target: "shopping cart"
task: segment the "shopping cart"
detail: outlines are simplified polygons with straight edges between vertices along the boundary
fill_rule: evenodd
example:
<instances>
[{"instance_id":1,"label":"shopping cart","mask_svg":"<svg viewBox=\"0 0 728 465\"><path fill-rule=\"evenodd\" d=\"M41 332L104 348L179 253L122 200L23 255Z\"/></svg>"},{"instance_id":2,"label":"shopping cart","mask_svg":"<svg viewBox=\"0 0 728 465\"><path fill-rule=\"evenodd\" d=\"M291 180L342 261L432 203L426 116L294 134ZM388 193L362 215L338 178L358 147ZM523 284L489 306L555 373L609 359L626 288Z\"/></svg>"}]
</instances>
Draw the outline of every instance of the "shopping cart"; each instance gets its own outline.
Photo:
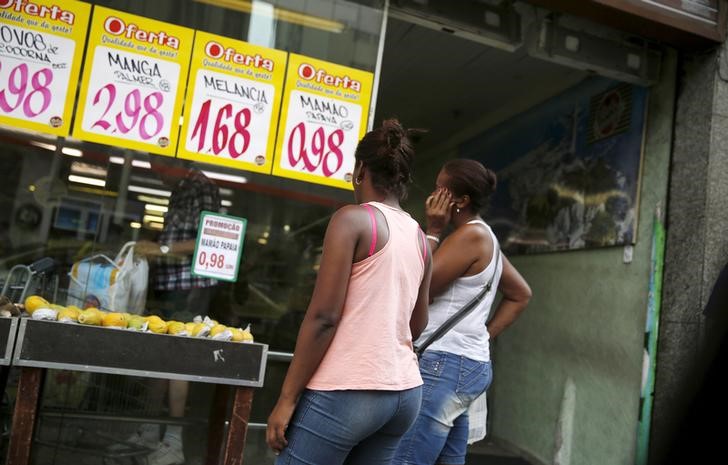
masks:
<instances>
[{"instance_id":1,"label":"shopping cart","mask_svg":"<svg viewBox=\"0 0 728 465\"><path fill-rule=\"evenodd\" d=\"M0 295L7 296L13 303L22 303L28 295L35 294L49 297L53 302L57 301L59 284L59 277L56 271L56 261L49 257L44 257L28 265L19 264L12 267L9 272L2 287L2 292Z\"/></svg>"}]
</instances>

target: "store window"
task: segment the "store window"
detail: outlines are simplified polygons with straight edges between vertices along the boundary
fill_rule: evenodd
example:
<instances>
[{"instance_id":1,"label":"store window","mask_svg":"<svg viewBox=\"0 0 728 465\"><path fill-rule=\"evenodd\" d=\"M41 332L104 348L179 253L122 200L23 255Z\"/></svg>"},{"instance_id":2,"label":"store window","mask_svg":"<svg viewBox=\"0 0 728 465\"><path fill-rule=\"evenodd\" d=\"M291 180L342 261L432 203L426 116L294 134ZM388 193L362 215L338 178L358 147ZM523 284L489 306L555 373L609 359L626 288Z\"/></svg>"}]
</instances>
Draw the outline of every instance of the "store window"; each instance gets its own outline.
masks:
<instances>
[{"instance_id":1,"label":"store window","mask_svg":"<svg viewBox=\"0 0 728 465\"><path fill-rule=\"evenodd\" d=\"M21 303L28 295L40 295L50 303L156 315L167 321L192 322L196 316L207 317L231 328L249 329L256 342L268 344L271 351L292 353L298 329L313 289L325 228L334 209L353 200L350 190L221 165L166 156L132 148L123 143L111 144L89 142L73 136L56 137L4 123L0 128L0 286L11 300ZM128 438L151 418L180 419L158 422L157 438L181 425L185 463L203 463L207 447L205 419L214 393L211 385L191 384L180 414L173 412L166 393L171 388L148 379L50 370L42 392L40 423L33 451L34 464L77 463L90 457L121 458L113 454L113 445ZM150 3L130 0L100 0L89 3L146 18L373 73L377 65L383 1L328 1L158 0ZM224 214L247 220L237 278L231 281L189 275L201 211ZM145 298L141 303L103 284L113 282L113 268L102 265L126 256L125 244L136 243L136 256L146 258L146 281L135 284ZM288 362L270 360L264 388L256 391L251 422L264 423L279 389ZM250 428L245 463L262 463L269 458L262 429ZM10 409L17 375L11 374L3 409ZM119 297L129 308L109 308ZM131 108L122 118L143 118ZM8 80L17 99L19 81ZM22 270L39 270L42 263L42 272L27 276ZM81 102L78 93L67 98Z\"/></svg>"}]
</instances>

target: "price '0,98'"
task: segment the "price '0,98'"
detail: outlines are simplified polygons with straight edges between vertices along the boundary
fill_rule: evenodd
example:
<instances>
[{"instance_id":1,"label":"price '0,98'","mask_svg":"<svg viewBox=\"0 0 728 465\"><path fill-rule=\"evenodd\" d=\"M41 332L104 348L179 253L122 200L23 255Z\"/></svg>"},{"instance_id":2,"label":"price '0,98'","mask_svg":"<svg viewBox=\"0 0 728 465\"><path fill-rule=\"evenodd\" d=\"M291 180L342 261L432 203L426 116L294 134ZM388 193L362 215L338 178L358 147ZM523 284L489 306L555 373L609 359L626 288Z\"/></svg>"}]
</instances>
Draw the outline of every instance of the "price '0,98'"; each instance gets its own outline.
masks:
<instances>
[{"instance_id":1,"label":"price '0,98'","mask_svg":"<svg viewBox=\"0 0 728 465\"><path fill-rule=\"evenodd\" d=\"M287 144L289 164L295 168L302 160L304 169L309 172L314 172L320 165L324 175L329 178L340 169L344 159L341 146L344 141L344 133L342 129L337 129L327 136L324 128L320 127L315 130L310 139L307 139L305 122L301 122L295 126L289 135ZM331 157L334 157L333 168L330 162Z\"/></svg>"},{"instance_id":2,"label":"price '0,98'","mask_svg":"<svg viewBox=\"0 0 728 465\"><path fill-rule=\"evenodd\" d=\"M35 117L43 112L50 106L52 95L49 87L53 80L53 74L52 70L48 68L44 68L37 71L30 76L27 64L23 62L11 70L8 76L7 88L0 90L0 107L4 113L10 113L22 105L22 110L24 115L29 118ZM39 108L33 108L33 102L39 102ZM14 96L14 102L9 101L9 96ZM28 91L29 77L31 90ZM2 69L2 62L0 62L0 69Z\"/></svg>"},{"instance_id":3,"label":"price '0,98'","mask_svg":"<svg viewBox=\"0 0 728 465\"><path fill-rule=\"evenodd\" d=\"M224 260L225 256L222 254L211 253L208 260L207 253L203 251L199 253L198 261L201 266L216 268L222 269L224 265Z\"/></svg>"},{"instance_id":4,"label":"price '0,98'","mask_svg":"<svg viewBox=\"0 0 728 465\"><path fill-rule=\"evenodd\" d=\"M251 112L249 108L243 108L235 114L233 122L233 132L231 136L227 120L233 115L233 105L229 103L218 109L211 135L212 145L208 151L212 151L216 156L225 149L231 158L236 159L243 155L249 147L251 136L248 130L251 120ZM201 152L207 140L207 134L211 103L211 99L207 99L203 104L197 117L190 140L198 139L197 152Z\"/></svg>"},{"instance_id":5,"label":"price '0,98'","mask_svg":"<svg viewBox=\"0 0 728 465\"><path fill-rule=\"evenodd\" d=\"M164 126L164 116L158 111L164 102L164 97L162 93L157 91L150 93L143 98L139 89L132 90L124 98L123 110L117 113L111 122L106 120L107 115L115 102L117 93L116 86L110 83L100 88L93 98L92 105L96 106L106 94L108 100L102 117L92 124L92 128L99 127L107 131L111 128L113 121L116 127L112 130L114 134L117 130L124 135L128 133L138 126L139 135L143 140L147 140L159 134Z\"/></svg>"}]
</instances>

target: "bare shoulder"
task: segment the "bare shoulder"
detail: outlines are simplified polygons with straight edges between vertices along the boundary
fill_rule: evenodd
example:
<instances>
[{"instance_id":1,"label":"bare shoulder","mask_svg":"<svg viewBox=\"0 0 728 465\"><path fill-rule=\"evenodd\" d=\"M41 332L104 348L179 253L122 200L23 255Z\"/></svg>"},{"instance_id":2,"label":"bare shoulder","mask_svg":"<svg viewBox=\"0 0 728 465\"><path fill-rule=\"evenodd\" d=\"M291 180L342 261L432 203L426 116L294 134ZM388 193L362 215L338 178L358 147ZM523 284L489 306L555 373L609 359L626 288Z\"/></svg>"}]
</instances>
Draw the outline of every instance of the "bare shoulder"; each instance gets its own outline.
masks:
<instances>
[{"instance_id":1,"label":"bare shoulder","mask_svg":"<svg viewBox=\"0 0 728 465\"><path fill-rule=\"evenodd\" d=\"M489 229L479 224L466 224L455 230L451 235L454 241L464 244L481 245L491 245L493 241Z\"/></svg>"},{"instance_id":2,"label":"bare shoulder","mask_svg":"<svg viewBox=\"0 0 728 465\"><path fill-rule=\"evenodd\" d=\"M368 220L368 215L364 208L358 205L347 205L340 208L333 214L329 223L329 228L333 227L350 230L356 230L364 224L364 220Z\"/></svg>"}]
</instances>

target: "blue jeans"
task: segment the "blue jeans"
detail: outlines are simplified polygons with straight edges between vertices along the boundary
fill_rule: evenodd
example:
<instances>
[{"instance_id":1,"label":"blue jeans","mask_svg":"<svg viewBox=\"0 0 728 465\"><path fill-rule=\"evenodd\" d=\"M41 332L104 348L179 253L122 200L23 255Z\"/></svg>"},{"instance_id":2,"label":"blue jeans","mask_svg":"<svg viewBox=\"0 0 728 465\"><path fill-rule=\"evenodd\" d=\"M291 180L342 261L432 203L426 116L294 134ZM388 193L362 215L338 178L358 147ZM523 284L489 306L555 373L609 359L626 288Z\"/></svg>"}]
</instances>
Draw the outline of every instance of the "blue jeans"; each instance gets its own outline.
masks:
<instances>
[{"instance_id":1,"label":"blue jeans","mask_svg":"<svg viewBox=\"0 0 728 465\"><path fill-rule=\"evenodd\" d=\"M349 390L335 391L322 391L306 390L301 397L286 433L288 445L277 458L275 465L303 464L308 465L389 465L402 436L412 426L421 404L422 386L402 391Z\"/></svg>"},{"instance_id":2,"label":"blue jeans","mask_svg":"<svg viewBox=\"0 0 728 465\"><path fill-rule=\"evenodd\" d=\"M473 400L487 389L492 379L492 368L490 362L481 362L447 352L425 351L420 360L420 371L424 381L422 405L417 419L414 425L402 439L392 465L432 465L437 464L460 465L465 463L469 426L467 410Z\"/></svg>"}]
</instances>

